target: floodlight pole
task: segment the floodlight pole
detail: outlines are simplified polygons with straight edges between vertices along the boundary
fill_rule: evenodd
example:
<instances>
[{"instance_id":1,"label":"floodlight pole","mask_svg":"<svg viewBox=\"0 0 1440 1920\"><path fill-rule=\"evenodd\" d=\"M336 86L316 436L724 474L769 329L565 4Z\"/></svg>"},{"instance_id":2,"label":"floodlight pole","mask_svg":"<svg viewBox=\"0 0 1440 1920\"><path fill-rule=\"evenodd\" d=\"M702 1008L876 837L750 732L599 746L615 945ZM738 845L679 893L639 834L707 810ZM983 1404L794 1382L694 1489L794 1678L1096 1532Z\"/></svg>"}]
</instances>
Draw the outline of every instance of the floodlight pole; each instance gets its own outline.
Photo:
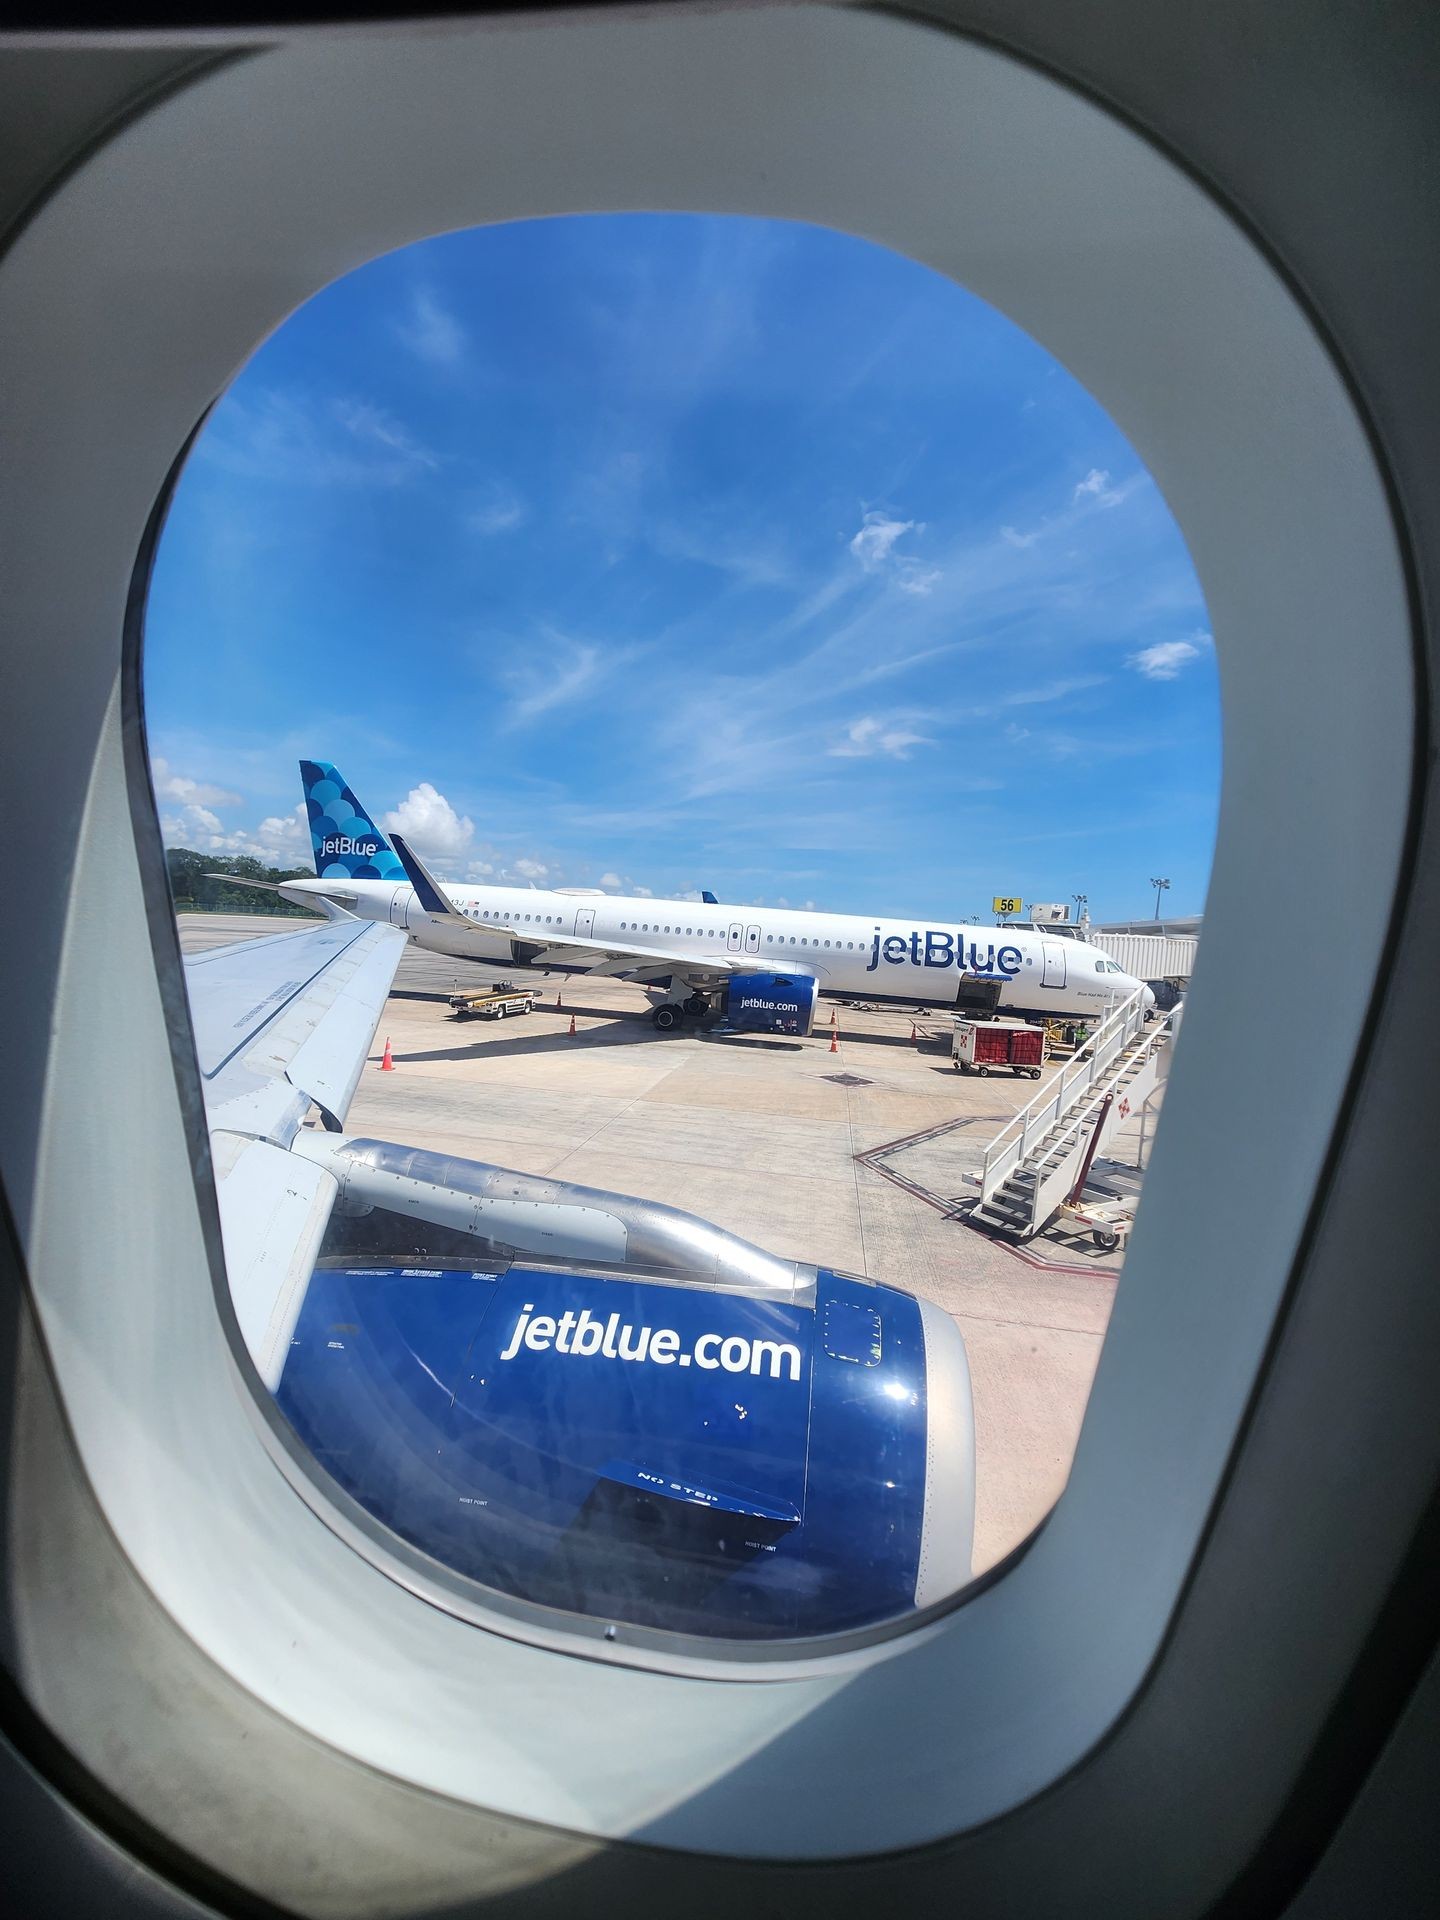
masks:
<instances>
[{"instance_id":1,"label":"floodlight pole","mask_svg":"<svg viewBox=\"0 0 1440 1920\"><path fill-rule=\"evenodd\" d=\"M1151 877L1150 883L1156 890L1156 896L1154 914L1154 918L1157 923L1160 918L1161 899L1163 892L1169 889L1171 884L1168 878Z\"/></svg>"}]
</instances>

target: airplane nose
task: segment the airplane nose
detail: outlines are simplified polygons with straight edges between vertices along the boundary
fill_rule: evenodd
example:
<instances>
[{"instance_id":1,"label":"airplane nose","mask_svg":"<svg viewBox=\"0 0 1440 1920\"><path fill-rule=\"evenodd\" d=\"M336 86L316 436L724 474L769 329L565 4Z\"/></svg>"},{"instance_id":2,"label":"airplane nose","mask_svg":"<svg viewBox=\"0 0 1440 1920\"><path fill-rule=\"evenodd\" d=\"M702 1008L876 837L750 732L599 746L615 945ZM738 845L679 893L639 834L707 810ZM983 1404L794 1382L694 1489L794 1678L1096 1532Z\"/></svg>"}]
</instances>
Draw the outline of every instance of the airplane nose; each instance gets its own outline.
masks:
<instances>
[{"instance_id":1,"label":"airplane nose","mask_svg":"<svg viewBox=\"0 0 1440 1920\"><path fill-rule=\"evenodd\" d=\"M1156 1005L1156 996L1153 990L1141 983L1141 991L1143 996L1142 1003L1144 1009L1147 1014L1153 1011Z\"/></svg>"}]
</instances>

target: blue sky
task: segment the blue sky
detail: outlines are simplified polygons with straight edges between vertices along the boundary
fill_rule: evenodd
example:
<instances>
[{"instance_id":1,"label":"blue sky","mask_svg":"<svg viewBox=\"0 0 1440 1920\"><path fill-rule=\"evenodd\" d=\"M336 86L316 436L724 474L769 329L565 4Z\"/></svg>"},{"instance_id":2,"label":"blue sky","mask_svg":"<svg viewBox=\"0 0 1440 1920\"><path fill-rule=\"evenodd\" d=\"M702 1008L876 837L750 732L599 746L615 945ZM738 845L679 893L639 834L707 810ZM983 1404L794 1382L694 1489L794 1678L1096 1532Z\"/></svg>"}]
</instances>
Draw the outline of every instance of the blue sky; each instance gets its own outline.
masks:
<instances>
[{"instance_id":1,"label":"blue sky","mask_svg":"<svg viewBox=\"0 0 1440 1920\"><path fill-rule=\"evenodd\" d=\"M146 710L167 842L306 862L296 760L333 759L376 817L408 830L444 876L607 887L954 920L982 913L995 892L1048 902L1086 891L1097 919L1148 912L1151 874L1171 877L1170 910L1200 910L1211 858L1219 783L1219 693L1205 607L1183 542L1156 487L1110 419L1054 360L995 311L932 271L852 237L809 227L715 216L625 215L533 222L442 237L372 263L311 300L259 350L215 408L178 487L157 562L146 628Z\"/></svg>"}]
</instances>

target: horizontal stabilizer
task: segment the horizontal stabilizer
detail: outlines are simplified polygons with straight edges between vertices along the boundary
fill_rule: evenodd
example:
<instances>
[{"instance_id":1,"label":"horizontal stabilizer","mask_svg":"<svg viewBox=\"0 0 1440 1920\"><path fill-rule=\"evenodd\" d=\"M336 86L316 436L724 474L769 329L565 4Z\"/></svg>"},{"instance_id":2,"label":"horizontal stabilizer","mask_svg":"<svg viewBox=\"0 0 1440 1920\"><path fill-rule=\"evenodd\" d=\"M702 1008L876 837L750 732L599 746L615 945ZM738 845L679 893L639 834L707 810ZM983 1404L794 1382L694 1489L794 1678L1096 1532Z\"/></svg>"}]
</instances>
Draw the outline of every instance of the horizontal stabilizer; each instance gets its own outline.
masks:
<instances>
[{"instance_id":1,"label":"horizontal stabilizer","mask_svg":"<svg viewBox=\"0 0 1440 1920\"><path fill-rule=\"evenodd\" d=\"M311 911L330 920L351 919L357 917L346 909L357 901L357 895L337 893L325 895L306 893L303 904ZM282 885L251 878L222 873L204 875L208 879L223 881L232 885L272 892L293 902L293 896L284 895Z\"/></svg>"}]
</instances>

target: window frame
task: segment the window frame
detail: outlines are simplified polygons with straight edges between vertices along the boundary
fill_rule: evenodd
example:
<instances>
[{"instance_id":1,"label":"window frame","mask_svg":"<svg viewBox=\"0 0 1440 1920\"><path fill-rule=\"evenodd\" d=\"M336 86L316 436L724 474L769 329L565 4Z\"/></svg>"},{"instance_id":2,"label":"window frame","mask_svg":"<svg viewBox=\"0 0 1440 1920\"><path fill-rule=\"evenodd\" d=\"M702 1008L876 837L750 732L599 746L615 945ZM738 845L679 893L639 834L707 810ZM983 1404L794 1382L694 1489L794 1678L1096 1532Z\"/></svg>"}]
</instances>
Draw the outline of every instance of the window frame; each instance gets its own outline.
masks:
<instances>
[{"instance_id":1,"label":"window frame","mask_svg":"<svg viewBox=\"0 0 1440 1920\"><path fill-rule=\"evenodd\" d=\"M806 1846L843 1855L858 1846L915 1844L953 1830L953 1822L993 1817L1056 1775L1050 1771L1056 1727L1049 1729L1048 1760L1039 1760L1034 1745L1022 1764L1013 1750L1005 1749L1006 1764L989 1772L989 1816L971 1764L937 1767L936 1785L931 1788L901 1767L893 1785L909 1792L909 1806L900 1807L895 1793L886 1793L884 1767L894 1754L885 1725L871 1718L868 1743L862 1739L853 1753L841 1745L844 1770L820 1768L813 1787L792 1767L781 1792L773 1776L766 1776L765 1758L781 1746L793 1762L797 1736L802 1730L817 1734L823 1724L833 1736L840 1703L863 1704L862 1670L884 1668L886 1713L898 1725L910 1714L909 1726L943 1683L951 1701L975 1703L975 1687L1012 1679L1022 1644L1033 1650L1042 1620L1056 1627L1036 1588L1047 1564L1052 1590L1055 1564L1085 1565L1086 1550L1076 1531L1106 1520L1103 1508L1097 1513L1094 1486L1108 1473L1111 1492L1122 1483L1122 1460L1134 1453L1134 1404L1128 1409L1129 1433L1117 1409L1123 1407L1127 1359L1147 1328L1155 1335L1157 1306L1137 1285L1127 1288L1127 1310L1132 1309L1122 1342L1107 1345L1069 1491L1049 1523L1007 1575L943 1620L912 1632L897 1644L869 1652L865 1660L827 1668L823 1660L806 1662L806 1672L790 1676L789 1705L782 1712L773 1708L781 1689L730 1684L719 1688L693 1675L650 1676L650 1684L620 1692L609 1684L620 1669L595 1662L558 1661L550 1651L525 1647L526 1661L500 1633L485 1636L487 1664L495 1656L512 1680L532 1666L538 1680L532 1698L537 1715L572 1726L577 1696L583 1692L595 1705L607 1700L616 1705L628 1732L638 1736L642 1696L672 1698L695 1687L694 1712L681 1712L688 1735L710 1723L709 1739L691 1743L687 1779L696 1787L683 1803L652 1808L642 1824L647 1837L682 1845L706 1845L719 1851L765 1852L803 1834ZM1188 1577L1213 1502L1218 1496L1241 1420L1250 1401L1295 1255L1308 1231L1317 1181L1326 1162L1333 1129L1347 1096L1351 1062L1366 1030L1372 992L1386 962L1385 942L1397 893L1398 866L1408 827L1412 769L1404 764L1380 771L1364 842L1370 851L1370 866L1348 879L1347 908L1359 916L1351 920L1350 957L1355 976L1341 997L1329 1028L1334 1055L1324 1074L1307 1082L1316 1096L1313 1114L1306 1113L1302 1140L1285 1170L1285 1189L1251 1259L1266 1275L1264 1287L1250 1300L1243 1329L1231 1330L1242 1347L1221 1377L1206 1378L1212 1401L1200 1433L1189 1434L1192 1477L1187 1480L1183 1511L1170 1511L1154 1544L1166 1571L1163 1579L1147 1560L1141 1591L1119 1596L1125 1610L1108 1631L1124 1629L1131 1635L1128 1657L1110 1638L1108 1662L1092 1663L1082 1676L1081 1701L1071 1691L1052 1697L1052 1722L1066 1720L1065 1736L1076 1754L1085 1753L1114 1725L1143 1679L1148 1651L1156 1651ZM947 138L971 152L989 128L989 137L998 141L997 99L1013 117L1008 122L1011 163L1023 172L1046 158L1021 142L1017 153L1013 128L1035 110L1035 90L1053 89L1053 82L980 49L925 29L875 18L811 16L786 23L768 19L760 33L768 59L753 54L753 43L742 54L722 19L685 23L685 32L705 35L707 94L697 97L686 89L687 62L661 57L658 70L667 83L661 90L666 117L680 108L693 117L693 130L716 142L727 131L714 121L716 102L734 103L762 72L773 94L777 87L791 112L806 96L801 87L799 54L814 55L819 34L826 74L840 72L824 99L808 107L806 138L812 143L835 140L841 100L871 100L875 83L874 55L892 78L902 81L895 98L916 103L905 122L903 158L921 149L930 167L940 165L942 178L971 177L955 170L959 157ZM178 1169L190 1180L194 1107L187 1108L184 1019L172 1029L178 957L163 928L136 921L146 861L153 862L158 844L148 777L142 780L133 825L143 859L124 859L125 835L116 843L115 823L126 824L124 755L134 776L137 715L106 708L99 716L86 709L73 724L92 727L93 769L86 812L77 830L73 807L65 814L75 837L69 858L57 866L66 876L73 876L69 898L106 911L114 931L116 968L124 965L138 982L160 979L169 994L168 1014L157 995L154 1001L139 999L131 1035L107 1035L76 1001L68 979L57 982L56 1002L80 1015L48 1043L61 1064L74 1060L76 1047L89 1046L97 1060L120 1061L128 1044L141 1064L174 1035L178 1088L172 1113L152 1088L137 1087L137 1103L150 1102L162 1131L154 1138L153 1192L178 1178ZM135 189L147 180L157 187L166 179L165 137L169 131L193 130L197 113L213 128L221 147L240 138L240 112L249 126L257 108L267 105L298 127L302 124L302 90L314 106L314 63L288 49L206 75L128 129L107 154L109 182L85 167L28 239L22 271L54 270L54 249L62 260L78 257L77 237L83 235L102 273L109 267L115 274L116 301L104 313L104 332L95 333L97 367L77 370L77 406L81 419L93 418L112 392L116 352L138 351L141 313L126 303L116 252L122 238L154 242L150 233L136 235L112 224L115 207L147 204ZM203 1567L182 1566L167 1558L168 1529L179 1524L180 1510L167 1517L156 1504L157 1487L126 1490L121 1474L137 1458L133 1444L119 1444L107 1461L103 1407L87 1407L74 1392L65 1392L85 1366L72 1319L61 1255L82 1246L86 1224L63 1221L63 1196L55 1169L30 1167L22 1143L6 1138L7 1179L22 1201L16 1218L31 1255L32 1284L78 1447L118 1538L151 1586L199 1642L243 1668L240 1683L264 1697L265 1682L256 1661L252 1638L264 1623L241 1618L226 1606L226 1598L203 1588ZM1384 706L1391 739L1413 735L1413 689L1409 687L1401 661L1408 666L1409 614L1382 478L1375 473L1372 453L1354 404L1303 314L1262 260L1264 289L1232 259L1234 247L1250 247L1235 223L1215 213L1215 226L1200 223L1216 257L1222 256L1236 271L1228 289L1260 302L1277 298L1284 307L1284 320L1276 326L1284 348L1303 357L1303 377L1286 380L1282 354L1276 354L1276 389L1267 393L1267 421L1309 443L1301 423L1286 411L1299 406L1297 386L1305 387L1304 401L1318 412L1324 434L1339 437L1326 478L1333 479L1339 463L1342 499L1359 510L1362 524L1335 528L1342 559L1361 561L1359 587L1372 596L1373 617L1366 623L1375 651L1378 686L1360 718L1362 730L1374 727L1376 714ZM137 460L126 497L131 512L127 537L135 542L135 481L148 486L153 499L165 466L159 450L179 446L202 401L191 375L199 367L200 342L187 342L183 382L175 369L143 372L128 400L115 400L107 418L115 436L132 436L145 455ZM1164 1142L1157 1147L1146 1217L1132 1250L1132 1272L1156 1279L1154 1256L1141 1251L1156 1244L1162 1225L1173 1233L1185 1211L1176 1192L1184 1152L1198 1141L1197 1127L1180 1124L1193 1118L1186 1101L1199 1110L1199 1089L1211 1086L1202 1052L1193 1044L1177 1064L1187 1101L1176 1092ZM1272 872L1259 891L1261 851L1252 857L1236 845L1238 834L1222 825L1222 857L1217 853L1216 896L1211 903L1211 939L1216 929L1244 924L1251 935L1251 967L1265 965L1267 927L1245 921L1245 910L1268 893L1276 921L1288 924L1298 903L1294 888L1310 879L1306 868L1278 882ZM550 49L538 35L532 49L516 48L516 38L487 38L485 63L466 59L464 41L446 42L443 60L463 71L472 96L467 101L467 126L450 109L444 122L446 136L468 152L467 143L495 136L474 123L473 92L479 87L489 98L496 85L496 67L513 78L518 71L533 90L538 80L552 82L561 92L578 84L566 63L552 64ZM626 79L649 24L607 22L587 29L598 36L589 46L603 57L586 65L586 82L591 113L614 115L615 138L627 154L617 109L636 110ZM1181 175L1095 108L1079 118L1064 110L1058 117L1094 157L1113 135L1144 177L1143 211L1153 217ZM1216 557L1239 532L1227 526L1222 505L1187 479L1183 469L1161 462L1173 493L1183 497L1182 522L1203 554L1202 579L1224 571ZM336 1590L361 1590L374 1599L382 1585L399 1590L399 1582L387 1579L378 1583L333 1529L312 1528L307 1547L287 1524L286 1539L314 1569L323 1567ZM851 216L925 258L914 210L890 194L884 207L867 196L866 182L843 173L843 151L834 153L833 164L842 164L840 190L865 211ZM391 1759L403 1774L436 1791L493 1792L499 1797L483 1803L513 1806L513 1783L471 1772L468 1777L436 1778L434 1752L415 1743L392 1750ZM340 108L352 116L359 106L357 75L374 80L365 50L354 45L325 52L338 97L323 102L315 117L333 137ZM635 1833L637 1810L624 1804L623 1789L592 1777L593 1795L578 1803L584 1808L579 1825L592 1832ZM95 1212L103 1223L137 1204L120 1175L131 1165L125 1161L125 1142L94 1143L106 1176ZM427 96L455 102L434 48L405 48L399 64L401 91L423 84ZM1199 971L1188 1021L1216 1038L1228 988L1214 968ZM1007 1643L1010 1655L990 1675L977 1674L972 1663L957 1663L953 1656L962 1639L973 1649L1002 1613L1012 1616L1001 1632L997 1652ZM734 1781L729 1815L697 1784L697 1768L714 1763L722 1753L744 1757ZM308 1725L322 1740L338 1740L348 1751L374 1755L377 1728L352 1724L345 1740L333 1722L320 1726L313 1688L304 1710ZM1228 593L1210 593L1227 646L1247 628L1247 606L1240 584L1227 581ZM829 192L806 166L784 176L792 207L809 207L810 217L821 217ZM64 1076L52 1089L43 1132L51 1140L61 1122L80 1122L75 1137L91 1140ZM181 1201L186 1190L196 1210L175 1234L176 1258L188 1258L205 1242L204 1198L197 1202L193 1187L167 1190ZM207 323L233 340L259 338L255 289L236 302L236 313ZM1035 289L1007 276L1021 272L1011 259L988 262L988 282L995 297L1008 293L1008 311L1024 305ZM1269 670L1265 661L1247 661L1240 646L1227 656L1227 675L1232 658L1243 711L1243 696L1259 699ZM1099 1590L1091 1585L1069 1596L1077 1628L1104 1637ZM346 250L372 251L386 242L373 213L363 236L336 243L321 269L341 272L346 264ZM436 148L436 132L426 126L415 175L425 177L427 194L443 194L446 168L425 168ZM1186 331L1183 316L1158 285L1152 288L1169 324L1200 355L1213 380L1221 371L1204 359L1201 343ZM26 314L8 306L6 319L17 327L23 349L34 367L44 364L45 342L26 332ZM526 1803L524 1816L576 1825L575 1802ZM1324 819L1338 820L1343 852L1356 844L1353 823L1331 796L1316 795ZM177 1324L208 1356L202 1376L209 1384L218 1379L205 1331L182 1313ZM577 1743L574 1754L558 1753L559 1768L595 1769L601 1754L589 1743ZM1170 271L1182 291L1196 273L1213 262L1174 258ZM130 1397L125 1411L137 1422L168 1417ZM415 1621L413 1611L387 1612L389 1601L378 1604L378 1613L403 1625L407 1635ZM67 911L62 917L68 954L84 924ZM957 1710L958 1738L973 1744L978 1722ZM311 136L299 149L306 165L320 169L325 163ZM956 86L942 100L929 82L937 68ZM1321 653L1334 624L1322 620L1309 637ZM334 1679L334 1653L305 1642ZM743 168L750 203L758 208L765 193ZM1305 469L1294 465L1295 446L1277 448L1291 477ZM211 161L202 162L203 180L191 184L222 194L210 171ZM1055 1661L1060 1650L1049 1634L1040 1635L1045 1661ZM455 1621L436 1627L440 1640L457 1649L463 1642L450 1636ZM1152 1479L1159 1462L1139 1461L1134 1480ZM1112 210L1120 232L1123 215L1136 212L1123 195ZM1104 174L1107 187L1124 188L1126 167ZM752 1714L734 1703L763 1698L771 1709ZM869 1802L859 1795L858 1780L864 1774L878 1791ZM1176 1276L1164 1276L1164 1302L1174 1306ZM554 1669L562 1668L571 1684L563 1704ZM124 1351L144 1378L144 1355L128 1345ZM955 92L970 101L970 116L954 113ZM1324 553L1312 527L1306 561ZM674 1749L657 1742L655 1764L673 1759ZM1052 1677L1063 1675L1068 1685L1080 1668L1061 1663ZM1283 624L1278 649L1293 648L1295 636ZM264 284L272 303L281 293L278 275ZM898 42L876 36L909 36L910 53L902 57ZM32 477L37 488L56 485L48 470ZM47 851L54 837L42 824L37 843ZM83 494L76 507L101 512L100 504ZM985 178L985 191L1008 191L1004 182ZM619 41L629 50L618 64L610 51ZM203 247L202 235L185 230L185 243ZM1086 382L1104 396L1105 381L1091 375ZM705 191L714 194L723 175L712 173ZM1064 199L1064 179L1055 179L1056 206ZM384 68L387 87L396 83L395 65ZM214 338L203 343L216 372ZM115 474L98 475L96 484L115 486ZM277 1710L295 1712L293 1699L277 1701ZM252 193L258 184L253 172L241 170ZM498 120L503 129L504 100L495 95ZM192 1134L187 1138L176 1117L188 1117ZM1323 688L1314 692L1317 710L1325 709ZM1214 1303L1195 1297L1201 1317ZM1065 167L1074 167L1074 148L1065 148ZM1269 743L1281 757L1293 743ZM1209 1485L1197 1488L1195 1474L1209 1474ZM27 402L23 393L12 402L22 414ZM95 592L89 577L73 589ZM330 1545L323 1549L313 1543L325 1531ZM13 1180L17 1152L21 1171L18 1188ZM143 947L135 944L137 923L145 935ZM809 1710L796 1708L796 1700L807 1694ZM1136 1504L1144 1504L1137 1485L1130 1483ZM720 155L734 161L733 148L721 146ZM169 1429L178 1446L184 1428ZM1304 954L1295 963L1306 980ZM100 326L98 315L77 324ZM917 168L916 182L922 185L926 167ZM361 1649L354 1644L346 1655L358 1658ZM153 205L165 203L163 192L154 194ZM293 281L284 297L298 297ZM122 1432L120 1440L134 1442L134 1433ZM823 1807L818 1798L821 1785L827 1790ZM1185 403L1184 395L1174 398L1175 410ZM185 218L187 205L180 205L176 218ZM261 1479L248 1482L261 1495ZM882 1832L881 1810L891 1822ZM851 92L847 97L843 77L848 73ZM1392 561L1395 578L1384 583ZM1145 221L1130 230L1144 235ZM767 1818L766 1795L775 1803ZM45 382L37 383L40 393L50 391ZM1223 325L1218 345L1227 344ZM1133 274L1134 262L1121 262ZM454 148L445 155L448 169Z\"/></svg>"}]
</instances>

